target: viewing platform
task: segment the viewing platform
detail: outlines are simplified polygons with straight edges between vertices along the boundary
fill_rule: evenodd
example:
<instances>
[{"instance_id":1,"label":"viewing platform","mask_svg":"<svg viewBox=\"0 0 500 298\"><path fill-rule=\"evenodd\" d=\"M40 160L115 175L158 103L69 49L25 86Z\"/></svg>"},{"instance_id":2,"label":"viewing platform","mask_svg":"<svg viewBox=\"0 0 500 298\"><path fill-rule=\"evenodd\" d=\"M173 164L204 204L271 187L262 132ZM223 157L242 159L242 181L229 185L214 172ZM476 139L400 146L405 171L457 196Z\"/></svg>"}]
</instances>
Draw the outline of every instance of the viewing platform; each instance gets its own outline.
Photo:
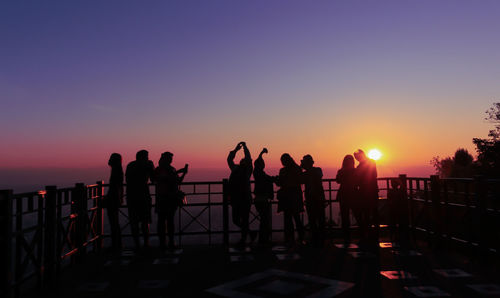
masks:
<instances>
[{"instance_id":1,"label":"viewing platform","mask_svg":"<svg viewBox=\"0 0 500 298\"><path fill-rule=\"evenodd\" d=\"M107 185L101 182L91 185L77 184L73 187L60 189L49 185L42 191L14 195L10 190L0 191L0 297L240 297L500 297L500 276L498 270L500 235L500 181L477 177L473 179L440 179L436 176L421 178L399 175L407 196L411 245L403 249L393 241L389 208L386 199L391 177L379 178L381 229L378 245L358 247L356 226L352 227L353 241L345 248L341 235L338 202L336 198L338 186L334 179L324 179L328 241L321 249L305 244L285 248L282 243L283 215L277 212L277 201L272 202L272 245L264 248L253 242L243 249L236 249L232 244L238 240L239 231L230 221L230 207L227 194L227 181L189 182L181 184L189 202L176 213L176 239L179 249L159 251L155 228L152 223L151 248L133 251L126 207L122 208L120 221L126 248L119 254L109 252L110 238L107 220L101 204ZM257 231L259 219L252 206L251 229ZM307 230L307 216L304 212L303 218Z\"/></svg>"}]
</instances>

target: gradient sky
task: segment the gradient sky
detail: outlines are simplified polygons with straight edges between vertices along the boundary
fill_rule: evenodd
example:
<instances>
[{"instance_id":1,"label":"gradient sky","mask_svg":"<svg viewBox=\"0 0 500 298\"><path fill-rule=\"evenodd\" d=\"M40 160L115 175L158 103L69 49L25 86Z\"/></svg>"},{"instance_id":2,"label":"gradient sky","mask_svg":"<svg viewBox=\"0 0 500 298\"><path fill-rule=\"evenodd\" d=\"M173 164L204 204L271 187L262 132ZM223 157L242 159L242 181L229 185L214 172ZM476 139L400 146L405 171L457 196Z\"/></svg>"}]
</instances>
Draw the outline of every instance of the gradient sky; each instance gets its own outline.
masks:
<instances>
[{"instance_id":1,"label":"gradient sky","mask_svg":"<svg viewBox=\"0 0 500 298\"><path fill-rule=\"evenodd\" d=\"M273 1L218 1L93 1L2 1L0 5L0 168L31 167L104 167L111 152L121 152L128 163L139 149L148 149L155 164L162 151L173 151L178 167L187 162L198 168L225 167L226 154L239 140L245 140L255 156L263 146L269 147L268 165L278 167L280 153L289 152L299 160L303 154L311 153L320 167L338 167L344 155L358 148L378 148L385 154L380 164L395 170L411 166L428 166L431 157L451 155L460 146L473 151L472 137L485 137L491 125L484 121L485 112L500 96L500 1L448 1L444 0L412 1Z\"/></svg>"}]
</instances>

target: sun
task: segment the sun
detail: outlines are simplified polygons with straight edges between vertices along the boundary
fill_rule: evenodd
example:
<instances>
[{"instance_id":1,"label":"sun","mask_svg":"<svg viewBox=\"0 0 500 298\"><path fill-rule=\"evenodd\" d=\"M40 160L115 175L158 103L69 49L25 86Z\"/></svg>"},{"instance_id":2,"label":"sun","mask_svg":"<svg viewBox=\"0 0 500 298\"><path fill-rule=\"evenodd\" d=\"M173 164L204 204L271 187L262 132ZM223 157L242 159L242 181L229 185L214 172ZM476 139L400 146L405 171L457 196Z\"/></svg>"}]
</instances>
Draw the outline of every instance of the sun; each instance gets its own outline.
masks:
<instances>
[{"instance_id":1,"label":"sun","mask_svg":"<svg viewBox=\"0 0 500 298\"><path fill-rule=\"evenodd\" d=\"M374 160L378 160L382 157L382 153L377 149L373 149L368 152L368 156L369 158Z\"/></svg>"}]
</instances>

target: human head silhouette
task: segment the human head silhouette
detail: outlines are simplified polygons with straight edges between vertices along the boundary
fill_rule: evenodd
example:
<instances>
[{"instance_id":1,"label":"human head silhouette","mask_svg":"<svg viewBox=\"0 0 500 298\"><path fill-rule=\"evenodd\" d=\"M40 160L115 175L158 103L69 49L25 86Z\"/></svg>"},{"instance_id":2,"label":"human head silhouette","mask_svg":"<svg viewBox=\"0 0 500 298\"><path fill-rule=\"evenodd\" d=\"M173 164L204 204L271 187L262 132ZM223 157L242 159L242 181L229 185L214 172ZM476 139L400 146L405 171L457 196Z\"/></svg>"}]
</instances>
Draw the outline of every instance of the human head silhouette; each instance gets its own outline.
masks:
<instances>
[{"instance_id":1,"label":"human head silhouette","mask_svg":"<svg viewBox=\"0 0 500 298\"><path fill-rule=\"evenodd\" d=\"M312 168L314 163L314 161L311 155L308 154L302 157L304 158L301 161L301 167L307 170Z\"/></svg>"},{"instance_id":2,"label":"human head silhouette","mask_svg":"<svg viewBox=\"0 0 500 298\"><path fill-rule=\"evenodd\" d=\"M363 150L359 149L355 152L354 153L354 157L358 162L362 162L367 160L366 154L365 154Z\"/></svg>"},{"instance_id":3,"label":"human head silhouette","mask_svg":"<svg viewBox=\"0 0 500 298\"><path fill-rule=\"evenodd\" d=\"M148 152L147 150L141 150L136 153L136 160L139 161L147 161L149 159Z\"/></svg>"},{"instance_id":4,"label":"human head silhouette","mask_svg":"<svg viewBox=\"0 0 500 298\"><path fill-rule=\"evenodd\" d=\"M122 158L120 154L118 153L112 153L110 156L108 163L109 166L113 167L117 166L121 166L122 162Z\"/></svg>"},{"instance_id":5,"label":"human head silhouette","mask_svg":"<svg viewBox=\"0 0 500 298\"><path fill-rule=\"evenodd\" d=\"M264 160L260 157L259 158L255 160L254 164L254 168L257 170L263 170L265 168L265 164Z\"/></svg>"},{"instance_id":6,"label":"human head silhouette","mask_svg":"<svg viewBox=\"0 0 500 298\"><path fill-rule=\"evenodd\" d=\"M342 163L342 168L347 169L351 169L355 167L355 163L354 158L352 155L349 154L345 156Z\"/></svg>"},{"instance_id":7,"label":"human head silhouette","mask_svg":"<svg viewBox=\"0 0 500 298\"><path fill-rule=\"evenodd\" d=\"M281 162L284 167L288 167L297 166L296 162L293 159L288 153L284 153L283 155L282 153L281 159L280 157Z\"/></svg>"},{"instance_id":8,"label":"human head silhouette","mask_svg":"<svg viewBox=\"0 0 500 298\"><path fill-rule=\"evenodd\" d=\"M159 162L159 166L164 167L170 166L173 160L173 153L169 152L164 152L163 154L162 152Z\"/></svg>"}]
</instances>

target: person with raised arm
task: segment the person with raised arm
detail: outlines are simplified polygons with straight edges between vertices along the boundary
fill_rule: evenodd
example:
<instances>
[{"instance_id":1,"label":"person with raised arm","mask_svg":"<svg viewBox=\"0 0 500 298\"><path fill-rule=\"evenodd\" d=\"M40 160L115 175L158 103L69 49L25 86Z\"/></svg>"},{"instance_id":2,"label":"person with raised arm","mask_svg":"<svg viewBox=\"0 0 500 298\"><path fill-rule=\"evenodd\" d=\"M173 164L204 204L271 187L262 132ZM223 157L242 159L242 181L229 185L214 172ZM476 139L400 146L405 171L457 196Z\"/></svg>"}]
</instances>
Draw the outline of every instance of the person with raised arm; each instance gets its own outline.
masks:
<instances>
[{"instance_id":1,"label":"person with raised arm","mask_svg":"<svg viewBox=\"0 0 500 298\"><path fill-rule=\"evenodd\" d=\"M249 217L252 200L251 195L250 177L251 177L253 169L251 155L245 142L240 142L229 154L227 158L227 162L231 172L229 179L229 198L232 209L232 217L233 223L241 229L241 239L238 244L239 247L245 247L247 237L249 233ZM240 160L239 164L235 164L234 160L237 152L242 148L244 152L244 157Z\"/></svg>"},{"instance_id":2,"label":"person with raised arm","mask_svg":"<svg viewBox=\"0 0 500 298\"><path fill-rule=\"evenodd\" d=\"M274 191L273 182L277 179L269 175L264 171L265 165L262 155L269 152L266 148L263 148L259 156L255 161L253 174L255 183L254 188L254 204L260 218L259 233L259 245L265 245L269 243L271 234L271 205L270 203L274 197Z\"/></svg>"},{"instance_id":3,"label":"person with raised arm","mask_svg":"<svg viewBox=\"0 0 500 298\"><path fill-rule=\"evenodd\" d=\"M149 247L149 225L151 222L151 208L152 202L148 182L153 177L154 167L153 161L149 160L148 151L144 150L139 150L136 155L136 160L129 163L126 170L127 196L127 201L129 217L132 234L136 248L136 249L140 249L139 233L139 224L141 229L144 240L144 247Z\"/></svg>"},{"instance_id":4,"label":"person with raised arm","mask_svg":"<svg viewBox=\"0 0 500 298\"><path fill-rule=\"evenodd\" d=\"M180 185L188 171L188 167L187 163L182 169L177 170L171 165L173 160L173 154L169 152L164 152L161 156L157 168L155 169L154 178L156 186L156 212L158 216L157 228L160 248L162 251L166 249L166 230L168 233L168 248L171 249L175 248L174 235L175 231L174 218L176 211L182 204L184 197L184 193L180 191Z\"/></svg>"}]
</instances>

